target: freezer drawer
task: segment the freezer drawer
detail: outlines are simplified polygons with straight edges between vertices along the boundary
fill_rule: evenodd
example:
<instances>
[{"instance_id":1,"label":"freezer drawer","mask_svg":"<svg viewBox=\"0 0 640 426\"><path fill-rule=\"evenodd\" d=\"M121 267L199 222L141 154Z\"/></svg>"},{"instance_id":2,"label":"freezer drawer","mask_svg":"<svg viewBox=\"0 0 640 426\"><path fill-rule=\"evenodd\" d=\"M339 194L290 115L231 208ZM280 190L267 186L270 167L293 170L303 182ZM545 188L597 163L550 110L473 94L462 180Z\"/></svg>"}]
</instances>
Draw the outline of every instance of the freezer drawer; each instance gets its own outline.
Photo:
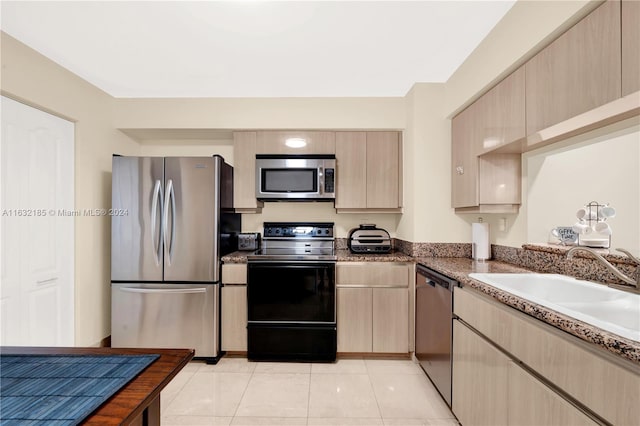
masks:
<instances>
[{"instance_id":1,"label":"freezer drawer","mask_svg":"<svg viewBox=\"0 0 640 426\"><path fill-rule=\"evenodd\" d=\"M214 358L218 356L219 346L217 306L219 302L219 285L215 284L200 285L164 284L112 284L112 347L165 348L195 348L195 357Z\"/></svg>"}]
</instances>

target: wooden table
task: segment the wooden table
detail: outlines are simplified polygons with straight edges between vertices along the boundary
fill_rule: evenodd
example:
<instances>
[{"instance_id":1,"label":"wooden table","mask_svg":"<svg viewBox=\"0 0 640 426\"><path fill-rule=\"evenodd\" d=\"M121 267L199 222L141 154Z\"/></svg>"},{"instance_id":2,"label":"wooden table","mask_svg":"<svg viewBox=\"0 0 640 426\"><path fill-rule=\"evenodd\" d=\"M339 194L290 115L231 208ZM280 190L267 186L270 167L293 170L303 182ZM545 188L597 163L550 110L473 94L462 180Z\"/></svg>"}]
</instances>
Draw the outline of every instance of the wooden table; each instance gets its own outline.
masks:
<instances>
[{"instance_id":1,"label":"wooden table","mask_svg":"<svg viewBox=\"0 0 640 426\"><path fill-rule=\"evenodd\" d=\"M161 357L147 367L144 371L128 383L91 414L82 424L87 425L160 425L160 392L194 356L194 349L148 349L126 348L75 348L53 347L0 347L0 353L9 355L22 354L33 354L62 355L66 354L95 355L157 354Z\"/></svg>"}]
</instances>

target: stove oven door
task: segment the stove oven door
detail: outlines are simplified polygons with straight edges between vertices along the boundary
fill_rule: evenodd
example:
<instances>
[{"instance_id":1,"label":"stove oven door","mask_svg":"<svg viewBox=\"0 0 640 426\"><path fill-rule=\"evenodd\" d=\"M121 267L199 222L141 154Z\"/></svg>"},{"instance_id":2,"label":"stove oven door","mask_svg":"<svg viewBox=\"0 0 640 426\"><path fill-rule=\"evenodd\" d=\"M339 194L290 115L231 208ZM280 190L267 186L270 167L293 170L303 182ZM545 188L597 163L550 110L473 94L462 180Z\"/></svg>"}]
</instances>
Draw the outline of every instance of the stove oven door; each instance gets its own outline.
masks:
<instances>
[{"instance_id":1,"label":"stove oven door","mask_svg":"<svg viewBox=\"0 0 640 426\"><path fill-rule=\"evenodd\" d=\"M334 361L336 353L336 308L335 263L329 262L249 262L248 267L248 283L247 287L248 307L248 359Z\"/></svg>"}]
</instances>

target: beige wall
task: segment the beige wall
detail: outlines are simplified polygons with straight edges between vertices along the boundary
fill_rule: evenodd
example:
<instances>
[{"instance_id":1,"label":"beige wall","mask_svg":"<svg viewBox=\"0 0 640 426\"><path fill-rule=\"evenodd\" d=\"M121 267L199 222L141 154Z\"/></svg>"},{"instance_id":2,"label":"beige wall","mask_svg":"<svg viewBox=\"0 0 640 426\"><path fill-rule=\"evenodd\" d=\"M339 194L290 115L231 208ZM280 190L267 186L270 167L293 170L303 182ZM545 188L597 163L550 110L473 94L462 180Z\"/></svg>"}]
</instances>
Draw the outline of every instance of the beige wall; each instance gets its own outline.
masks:
<instances>
[{"instance_id":1,"label":"beige wall","mask_svg":"<svg viewBox=\"0 0 640 426\"><path fill-rule=\"evenodd\" d=\"M550 229L556 226L572 226L577 220L575 213L587 203L594 201L611 204L617 211L616 217L607 220L613 230L611 242L613 248L620 247L625 248L636 254L640 253L640 133L639 119L635 118L564 142L554 146L528 153L523 156L523 163L527 164L529 177L527 185L528 193L526 209L528 217L532 218L527 224L527 240L531 242L547 242Z\"/></svg>"},{"instance_id":2,"label":"beige wall","mask_svg":"<svg viewBox=\"0 0 640 426\"><path fill-rule=\"evenodd\" d=\"M1 32L2 51L1 55L2 65L1 88L3 94L72 121L75 125L75 208L82 209L109 208L111 201L111 156L114 151L124 154L138 154L139 146L114 128L113 121L113 98L7 35ZM77 217L75 224L75 303L76 320L75 344L80 346L95 345L104 337L110 334L110 221L108 217Z\"/></svg>"},{"instance_id":3,"label":"beige wall","mask_svg":"<svg viewBox=\"0 0 640 426\"><path fill-rule=\"evenodd\" d=\"M140 145L140 156L206 156L219 155L223 157L227 163L233 165L233 140L214 141L210 140L170 139L172 140L145 140Z\"/></svg>"},{"instance_id":4,"label":"beige wall","mask_svg":"<svg viewBox=\"0 0 640 426\"><path fill-rule=\"evenodd\" d=\"M205 128L238 130L261 129L404 129L405 122L403 97L390 97L386 98L206 98L184 99L116 99L115 124L117 128L153 128L198 129Z\"/></svg>"},{"instance_id":5,"label":"beige wall","mask_svg":"<svg viewBox=\"0 0 640 426\"><path fill-rule=\"evenodd\" d=\"M445 84L435 84L421 83L415 84L407 96L407 125L404 144L404 171L405 211L399 224L398 237L409 241L422 242L464 242L468 240L466 218L455 215L451 206L451 188L450 169L451 159L450 136L450 121L445 116L443 105L445 97Z\"/></svg>"}]
</instances>

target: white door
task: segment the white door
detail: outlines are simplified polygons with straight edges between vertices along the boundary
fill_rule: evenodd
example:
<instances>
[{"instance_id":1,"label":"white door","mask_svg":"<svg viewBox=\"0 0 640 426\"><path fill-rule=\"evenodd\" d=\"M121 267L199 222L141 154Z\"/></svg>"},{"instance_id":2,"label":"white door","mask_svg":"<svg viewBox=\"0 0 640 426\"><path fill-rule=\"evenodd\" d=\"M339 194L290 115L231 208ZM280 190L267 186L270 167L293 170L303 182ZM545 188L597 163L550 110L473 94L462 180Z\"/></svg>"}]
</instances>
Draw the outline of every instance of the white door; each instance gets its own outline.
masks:
<instances>
[{"instance_id":1,"label":"white door","mask_svg":"<svg viewBox=\"0 0 640 426\"><path fill-rule=\"evenodd\" d=\"M68 121L2 96L1 103L1 123L0 178L1 196L0 213L1 217L0 234L0 345L73 346L74 340L74 124Z\"/></svg>"}]
</instances>

